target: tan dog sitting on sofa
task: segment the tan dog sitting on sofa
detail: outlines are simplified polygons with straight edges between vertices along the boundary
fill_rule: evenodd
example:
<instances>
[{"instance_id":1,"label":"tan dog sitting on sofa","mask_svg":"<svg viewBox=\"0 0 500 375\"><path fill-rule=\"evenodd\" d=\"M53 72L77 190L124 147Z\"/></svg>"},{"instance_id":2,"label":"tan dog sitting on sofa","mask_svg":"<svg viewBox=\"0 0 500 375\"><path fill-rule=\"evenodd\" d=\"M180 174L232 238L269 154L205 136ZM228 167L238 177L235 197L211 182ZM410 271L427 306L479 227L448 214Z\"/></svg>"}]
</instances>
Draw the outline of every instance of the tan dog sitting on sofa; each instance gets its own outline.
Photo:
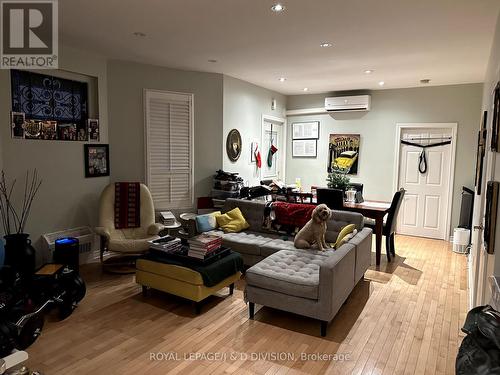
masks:
<instances>
[{"instance_id":1,"label":"tan dog sitting on sofa","mask_svg":"<svg viewBox=\"0 0 500 375\"><path fill-rule=\"evenodd\" d=\"M311 218L297 234L294 240L294 246L299 249L309 249L316 245L320 251L328 249L329 247L326 243L325 237L327 226L327 220L331 217L332 211L324 204L319 204L312 212Z\"/></svg>"}]
</instances>

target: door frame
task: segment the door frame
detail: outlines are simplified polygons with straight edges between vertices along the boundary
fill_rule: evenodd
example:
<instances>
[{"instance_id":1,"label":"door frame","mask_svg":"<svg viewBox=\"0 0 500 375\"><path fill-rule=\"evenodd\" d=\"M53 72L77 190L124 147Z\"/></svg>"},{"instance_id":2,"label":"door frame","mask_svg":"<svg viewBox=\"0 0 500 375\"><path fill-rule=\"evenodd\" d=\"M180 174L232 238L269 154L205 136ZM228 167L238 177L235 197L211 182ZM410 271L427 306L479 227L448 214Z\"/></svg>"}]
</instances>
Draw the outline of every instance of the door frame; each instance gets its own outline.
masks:
<instances>
[{"instance_id":1,"label":"door frame","mask_svg":"<svg viewBox=\"0 0 500 375\"><path fill-rule=\"evenodd\" d=\"M286 181L286 158L287 156L286 152L287 148L287 119L270 115L262 114L261 127L260 148L262 148L264 143L265 131L265 124L270 122L277 123L282 127L282 155L281 168L282 174L279 179L284 182ZM259 174L261 181L263 178L263 168L260 168L260 172ZM267 154L263 154L264 150L261 149L262 154L262 158L267 158Z\"/></svg>"},{"instance_id":2,"label":"door frame","mask_svg":"<svg viewBox=\"0 0 500 375\"><path fill-rule=\"evenodd\" d=\"M451 241L451 224L452 208L455 173L456 150L457 142L457 133L458 123L396 123L395 152L393 186L394 193L398 190L400 170L401 145L400 142L403 130L412 129L447 129L451 130L452 136L452 144L451 142L452 150L451 155L450 178L447 207L447 212L445 226L446 231L444 240Z\"/></svg>"}]
</instances>

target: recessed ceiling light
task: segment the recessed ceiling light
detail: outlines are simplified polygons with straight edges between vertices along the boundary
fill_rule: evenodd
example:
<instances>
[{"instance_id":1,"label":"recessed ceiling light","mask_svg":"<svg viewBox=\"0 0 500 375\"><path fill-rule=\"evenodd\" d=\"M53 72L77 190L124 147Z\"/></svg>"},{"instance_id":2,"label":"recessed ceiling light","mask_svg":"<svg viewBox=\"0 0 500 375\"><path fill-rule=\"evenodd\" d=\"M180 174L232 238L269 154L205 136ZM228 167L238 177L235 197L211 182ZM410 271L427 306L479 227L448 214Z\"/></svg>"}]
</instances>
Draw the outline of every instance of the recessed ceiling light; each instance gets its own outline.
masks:
<instances>
[{"instance_id":1,"label":"recessed ceiling light","mask_svg":"<svg viewBox=\"0 0 500 375\"><path fill-rule=\"evenodd\" d=\"M282 12L286 9L285 8L282 4L278 3L276 4L274 4L271 8L271 9L273 12L278 13Z\"/></svg>"},{"instance_id":2,"label":"recessed ceiling light","mask_svg":"<svg viewBox=\"0 0 500 375\"><path fill-rule=\"evenodd\" d=\"M209 59L208 62L212 63L216 63L218 61L215 59Z\"/></svg>"},{"instance_id":3,"label":"recessed ceiling light","mask_svg":"<svg viewBox=\"0 0 500 375\"><path fill-rule=\"evenodd\" d=\"M379 86L384 86L385 84L385 82L384 81L380 81L379 83L378 81Z\"/></svg>"},{"instance_id":4,"label":"recessed ceiling light","mask_svg":"<svg viewBox=\"0 0 500 375\"><path fill-rule=\"evenodd\" d=\"M332 47L332 43L326 42L324 42L320 44L320 48L321 47L325 48Z\"/></svg>"},{"instance_id":5,"label":"recessed ceiling light","mask_svg":"<svg viewBox=\"0 0 500 375\"><path fill-rule=\"evenodd\" d=\"M281 77L280 76L279 81L282 82L286 81L286 78L285 77Z\"/></svg>"},{"instance_id":6,"label":"recessed ceiling light","mask_svg":"<svg viewBox=\"0 0 500 375\"><path fill-rule=\"evenodd\" d=\"M306 87L302 89L304 90L302 91L307 92L308 90L308 88Z\"/></svg>"},{"instance_id":7,"label":"recessed ceiling light","mask_svg":"<svg viewBox=\"0 0 500 375\"><path fill-rule=\"evenodd\" d=\"M374 70L368 69L363 72L366 74L371 74L375 71Z\"/></svg>"},{"instance_id":8,"label":"recessed ceiling light","mask_svg":"<svg viewBox=\"0 0 500 375\"><path fill-rule=\"evenodd\" d=\"M426 84L430 83L431 80L429 79L421 79L420 82L422 84Z\"/></svg>"},{"instance_id":9,"label":"recessed ceiling light","mask_svg":"<svg viewBox=\"0 0 500 375\"><path fill-rule=\"evenodd\" d=\"M142 37L146 37L146 34L142 32L134 32L133 35L137 37L144 38Z\"/></svg>"}]
</instances>

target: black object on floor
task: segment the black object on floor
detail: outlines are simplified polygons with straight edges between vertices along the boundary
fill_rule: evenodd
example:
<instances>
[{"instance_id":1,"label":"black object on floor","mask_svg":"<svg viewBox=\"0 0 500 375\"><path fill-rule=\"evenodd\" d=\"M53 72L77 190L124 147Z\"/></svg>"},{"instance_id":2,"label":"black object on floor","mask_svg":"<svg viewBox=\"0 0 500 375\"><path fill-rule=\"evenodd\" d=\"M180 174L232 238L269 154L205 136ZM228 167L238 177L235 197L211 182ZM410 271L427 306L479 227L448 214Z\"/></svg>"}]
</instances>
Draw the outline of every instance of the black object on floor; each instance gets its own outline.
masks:
<instances>
[{"instance_id":1,"label":"black object on floor","mask_svg":"<svg viewBox=\"0 0 500 375\"><path fill-rule=\"evenodd\" d=\"M500 375L500 313L488 305L477 307L468 312L466 320L462 329L467 335L463 340L458 353L456 361L456 375Z\"/></svg>"},{"instance_id":2,"label":"black object on floor","mask_svg":"<svg viewBox=\"0 0 500 375\"><path fill-rule=\"evenodd\" d=\"M85 284L76 271L63 265L49 264L43 267L34 274L28 276L9 266L0 268L0 357L7 355L14 349L24 350L34 343L41 333L44 323L44 316L51 308L57 308L60 319L65 319L70 315L84 296L86 292Z\"/></svg>"},{"instance_id":3,"label":"black object on floor","mask_svg":"<svg viewBox=\"0 0 500 375\"><path fill-rule=\"evenodd\" d=\"M79 239L71 237L58 238L60 239L55 240L54 257L54 263L60 264L64 264L76 271L79 272Z\"/></svg>"}]
</instances>

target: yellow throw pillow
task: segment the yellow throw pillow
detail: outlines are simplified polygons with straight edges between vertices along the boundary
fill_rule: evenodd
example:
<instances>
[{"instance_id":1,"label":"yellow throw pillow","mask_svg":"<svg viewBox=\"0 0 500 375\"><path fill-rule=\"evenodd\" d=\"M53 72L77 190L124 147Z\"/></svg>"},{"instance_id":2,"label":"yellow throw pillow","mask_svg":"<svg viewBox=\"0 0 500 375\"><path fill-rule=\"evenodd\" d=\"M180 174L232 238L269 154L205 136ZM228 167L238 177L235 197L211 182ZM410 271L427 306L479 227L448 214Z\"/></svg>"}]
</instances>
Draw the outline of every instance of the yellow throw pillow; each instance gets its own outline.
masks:
<instances>
[{"instance_id":1,"label":"yellow throw pillow","mask_svg":"<svg viewBox=\"0 0 500 375\"><path fill-rule=\"evenodd\" d=\"M354 232L355 228L356 228L355 224L349 224L341 229L340 233L339 233L336 241L334 245L333 243L333 248L337 249L338 248L344 244L347 240L346 236Z\"/></svg>"},{"instance_id":2,"label":"yellow throw pillow","mask_svg":"<svg viewBox=\"0 0 500 375\"><path fill-rule=\"evenodd\" d=\"M216 220L219 227L223 229L224 232L229 233L234 233L239 232L246 229L250 226L244 217L240 209L237 207L232 210L224 214L216 216Z\"/></svg>"}]
</instances>

